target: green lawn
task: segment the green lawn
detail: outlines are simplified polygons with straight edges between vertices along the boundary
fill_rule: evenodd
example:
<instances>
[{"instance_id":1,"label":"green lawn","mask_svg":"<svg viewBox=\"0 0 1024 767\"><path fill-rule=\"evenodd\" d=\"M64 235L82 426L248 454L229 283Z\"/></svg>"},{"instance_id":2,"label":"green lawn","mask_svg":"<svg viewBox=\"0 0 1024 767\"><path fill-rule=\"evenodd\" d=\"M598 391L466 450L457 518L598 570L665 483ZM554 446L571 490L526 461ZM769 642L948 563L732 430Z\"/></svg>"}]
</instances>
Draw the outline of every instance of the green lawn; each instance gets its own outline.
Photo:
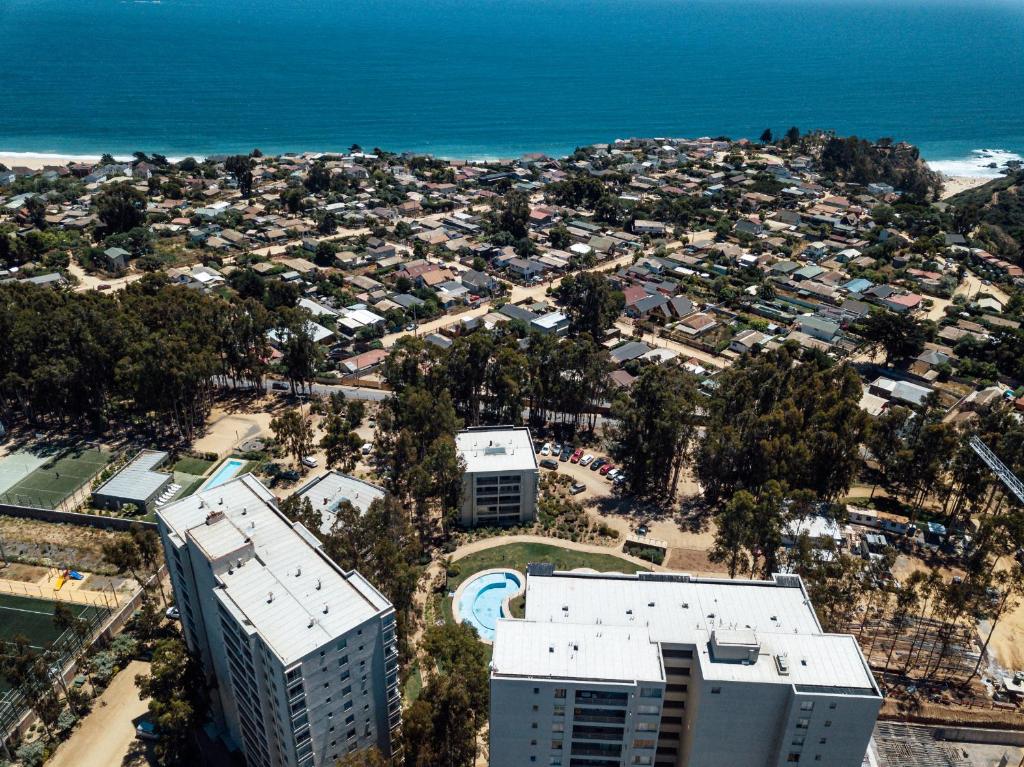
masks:
<instances>
[{"instance_id":1,"label":"green lawn","mask_svg":"<svg viewBox=\"0 0 1024 767\"><path fill-rule=\"evenodd\" d=\"M22 503L50 508L55 508L70 495L104 468L114 458L111 453L93 448L83 448L67 452L58 457L47 462L13 485L4 493L5 499L12 503Z\"/></svg>"},{"instance_id":2,"label":"green lawn","mask_svg":"<svg viewBox=\"0 0 1024 767\"><path fill-rule=\"evenodd\" d=\"M453 569L458 569L458 574L448 579L448 587L453 593L462 582L475 573L492 568L512 568L524 573L529 562L551 562L557 570L570 570L578 568L589 568L602 572L618 572L633 573L637 571L650 569L611 554L602 554L578 551L555 545L532 543L513 543L474 553L453 563Z\"/></svg>"},{"instance_id":3,"label":"green lawn","mask_svg":"<svg viewBox=\"0 0 1024 767\"><path fill-rule=\"evenodd\" d=\"M413 667L404 687L404 697L407 704L411 704L417 700L422 690L423 682L421 674L418 665Z\"/></svg>"},{"instance_id":4,"label":"green lawn","mask_svg":"<svg viewBox=\"0 0 1024 767\"><path fill-rule=\"evenodd\" d=\"M213 466L215 462L192 457L183 457L173 466L173 471L198 476L205 475L208 470Z\"/></svg>"}]
</instances>

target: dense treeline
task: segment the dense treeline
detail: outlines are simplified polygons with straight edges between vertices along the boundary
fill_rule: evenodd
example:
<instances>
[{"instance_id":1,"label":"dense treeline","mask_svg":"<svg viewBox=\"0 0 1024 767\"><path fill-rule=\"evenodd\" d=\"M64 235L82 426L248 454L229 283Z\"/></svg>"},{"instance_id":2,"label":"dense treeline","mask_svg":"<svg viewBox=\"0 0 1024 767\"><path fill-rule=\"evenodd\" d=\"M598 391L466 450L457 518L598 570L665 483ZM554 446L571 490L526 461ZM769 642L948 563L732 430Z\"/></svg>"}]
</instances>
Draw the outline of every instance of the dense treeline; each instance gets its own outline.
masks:
<instances>
[{"instance_id":1,"label":"dense treeline","mask_svg":"<svg viewBox=\"0 0 1024 767\"><path fill-rule=\"evenodd\" d=\"M697 455L696 469L709 503L727 500L740 489L756 494L771 481L785 482L790 490L808 490L824 501L832 501L848 489L858 464L857 446L863 441L867 427L867 416L859 407L861 384L856 372L849 365L835 365L821 355L806 355L800 360L796 351L785 347L757 356L747 356L721 374L717 388L708 405L706 436Z\"/></svg>"},{"instance_id":2,"label":"dense treeline","mask_svg":"<svg viewBox=\"0 0 1024 767\"><path fill-rule=\"evenodd\" d=\"M860 184L879 182L888 183L918 201L929 201L941 188L941 178L920 160L918 148L904 144L894 144L889 140L884 139L874 143L854 136L844 138L830 137L824 146L821 156L821 166L826 173L835 178Z\"/></svg>"},{"instance_id":3,"label":"dense treeline","mask_svg":"<svg viewBox=\"0 0 1024 767\"><path fill-rule=\"evenodd\" d=\"M169 284L164 277L148 276L116 294L56 291L31 285L7 283L0 290L0 406L22 413L32 422L53 421L64 423L86 420L97 426L134 417L151 419L162 429L190 440L202 425L218 382L260 385L267 367L266 331L275 326L286 333L284 373L298 383L311 379L318 351L309 346L304 313L285 309L274 312L255 300L230 301Z\"/></svg>"}]
</instances>

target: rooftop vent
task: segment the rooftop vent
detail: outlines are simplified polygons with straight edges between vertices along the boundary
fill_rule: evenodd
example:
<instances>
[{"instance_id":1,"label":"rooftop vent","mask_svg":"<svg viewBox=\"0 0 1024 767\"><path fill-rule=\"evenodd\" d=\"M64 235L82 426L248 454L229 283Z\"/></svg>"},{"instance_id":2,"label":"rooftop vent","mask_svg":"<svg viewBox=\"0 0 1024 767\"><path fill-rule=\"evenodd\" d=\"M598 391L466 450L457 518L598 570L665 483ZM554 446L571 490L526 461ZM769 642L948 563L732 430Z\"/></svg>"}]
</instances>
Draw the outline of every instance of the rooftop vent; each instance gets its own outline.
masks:
<instances>
[{"instance_id":1,"label":"rooftop vent","mask_svg":"<svg viewBox=\"0 0 1024 767\"><path fill-rule=\"evenodd\" d=\"M782 653L775 656L775 662L778 673L782 676L788 676L790 671L788 658L786 654Z\"/></svg>"},{"instance_id":2,"label":"rooftop vent","mask_svg":"<svg viewBox=\"0 0 1024 767\"><path fill-rule=\"evenodd\" d=\"M555 650L554 645L549 645L549 653L554 653Z\"/></svg>"},{"instance_id":3,"label":"rooftop vent","mask_svg":"<svg viewBox=\"0 0 1024 767\"><path fill-rule=\"evenodd\" d=\"M267 600L266 600L268 604L273 602L273 592L269 591L267 595Z\"/></svg>"},{"instance_id":4,"label":"rooftop vent","mask_svg":"<svg viewBox=\"0 0 1024 767\"><path fill-rule=\"evenodd\" d=\"M312 628L315 624L315 619L311 617L307 625L307 628Z\"/></svg>"},{"instance_id":5,"label":"rooftop vent","mask_svg":"<svg viewBox=\"0 0 1024 767\"><path fill-rule=\"evenodd\" d=\"M328 604L324 603L322 611L325 614L327 614L329 610Z\"/></svg>"},{"instance_id":6,"label":"rooftop vent","mask_svg":"<svg viewBox=\"0 0 1024 767\"><path fill-rule=\"evenodd\" d=\"M321 588L321 581L319 578L316 580L316 584L315 586L316 590L320 590Z\"/></svg>"},{"instance_id":7,"label":"rooftop vent","mask_svg":"<svg viewBox=\"0 0 1024 767\"><path fill-rule=\"evenodd\" d=\"M301 566L298 566L296 569L296 577L300 577L301 575Z\"/></svg>"},{"instance_id":8,"label":"rooftop vent","mask_svg":"<svg viewBox=\"0 0 1024 767\"><path fill-rule=\"evenodd\" d=\"M244 516L247 514L247 508L245 507L244 506L241 512L241 515Z\"/></svg>"}]
</instances>

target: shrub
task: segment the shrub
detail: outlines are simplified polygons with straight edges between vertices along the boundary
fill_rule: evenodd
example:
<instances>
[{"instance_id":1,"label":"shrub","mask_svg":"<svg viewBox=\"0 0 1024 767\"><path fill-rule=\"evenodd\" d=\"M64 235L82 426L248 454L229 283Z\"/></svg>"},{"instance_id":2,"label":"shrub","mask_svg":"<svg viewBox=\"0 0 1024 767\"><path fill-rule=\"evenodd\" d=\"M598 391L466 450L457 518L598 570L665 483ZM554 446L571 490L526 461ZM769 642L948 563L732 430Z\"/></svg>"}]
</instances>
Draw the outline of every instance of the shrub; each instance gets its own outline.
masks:
<instances>
[{"instance_id":1,"label":"shrub","mask_svg":"<svg viewBox=\"0 0 1024 767\"><path fill-rule=\"evenodd\" d=\"M58 717L56 725L58 731L63 733L71 730L78 721L78 717L69 709L65 708Z\"/></svg>"},{"instance_id":2,"label":"shrub","mask_svg":"<svg viewBox=\"0 0 1024 767\"><path fill-rule=\"evenodd\" d=\"M118 659L115 653L110 650L104 650L95 654L90 660L90 665L93 681L104 687L118 670Z\"/></svg>"},{"instance_id":3,"label":"shrub","mask_svg":"<svg viewBox=\"0 0 1024 767\"><path fill-rule=\"evenodd\" d=\"M135 656L138 650L138 640L131 634L126 632L117 636L110 644L109 650L115 657L119 663L129 660Z\"/></svg>"},{"instance_id":4,"label":"shrub","mask_svg":"<svg viewBox=\"0 0 1024 767\"><path fill-rule=\"evenodd\" d=\"M17 750L15 755L18 761L25 767L41 767L45 761L47 756L46 744L41 738L30 743L21 746Z\"/></svg>"}]
</instances>

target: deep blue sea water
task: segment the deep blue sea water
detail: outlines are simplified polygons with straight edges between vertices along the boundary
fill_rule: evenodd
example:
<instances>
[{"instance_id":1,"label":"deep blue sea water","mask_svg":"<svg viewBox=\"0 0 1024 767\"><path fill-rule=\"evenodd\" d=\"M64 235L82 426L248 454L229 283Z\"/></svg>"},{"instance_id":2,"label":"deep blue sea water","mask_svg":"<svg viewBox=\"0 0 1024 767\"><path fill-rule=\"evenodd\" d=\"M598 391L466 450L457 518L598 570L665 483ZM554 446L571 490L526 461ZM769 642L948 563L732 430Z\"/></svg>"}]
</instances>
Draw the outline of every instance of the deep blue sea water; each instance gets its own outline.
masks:
<instances>
[{"instance_id":1,"label":"deep blue sea water","mask_svg":"<svg viewBox=\"0 0 1024 767\"><path fill-rule=\"evenodd\" d=\"M759 136L765 126L782 133L789 125L913 141L929 159L957 159L980 147L1024 153L1024 1L1004 0L0 0L0 151L79 153L158 151L172 156L261 149L268 151L338 150L356 144L453 156L511 156L530 151L565 153L582 144L631 136Z\"/></svg>"}]
</instances>

